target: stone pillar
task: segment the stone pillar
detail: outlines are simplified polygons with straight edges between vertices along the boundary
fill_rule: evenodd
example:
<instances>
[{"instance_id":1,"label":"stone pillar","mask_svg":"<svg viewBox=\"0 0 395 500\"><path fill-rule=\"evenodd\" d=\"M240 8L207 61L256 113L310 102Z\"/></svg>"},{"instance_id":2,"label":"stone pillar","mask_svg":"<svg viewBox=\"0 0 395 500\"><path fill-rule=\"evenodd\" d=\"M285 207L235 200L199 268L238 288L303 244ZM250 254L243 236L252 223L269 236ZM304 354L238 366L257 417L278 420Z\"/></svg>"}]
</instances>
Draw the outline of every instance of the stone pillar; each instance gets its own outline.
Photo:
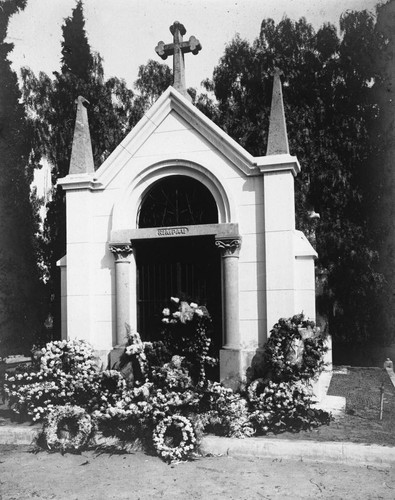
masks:
<instances>
[{"instance_id":1,"label":"stone pillar","mask_svg":"<svg viewBox=\"0 0 395 500\"><path fill-rule=\"evenodd\" d=\"M238 268L239 254L241 243L241 238L238 236L231 238L216 238L215 244L221 250L222 258L222 281L223 325L224 332L223 347L220 352L220 380L226 385L234 389L238 388L239 384L244 379L244 366L240 334L239 315L239 285Z\"/></svg>"},{"instance_id":2,"label":"stone pillar","mask_svg":"<svg viewBox=\"0 0 395 500\"><path fill-rule=\"evenodd\" d=\"M126 323L130 326L131 330L134 330L136 326L136 311L135 288L135 279L133 280L136 270L134 255L132 246L128 244L110 244L110 249L115 258L115 291L116 295L115 299L116 303L116 347L123 347L126 343Z\"/></svg>"},{"instance_id":3,"label":"stone pillar","mask_svg":"<svg viewBox=\"0 0 395 500\"><path fill-rule=\"evenodd\" d=\"M240 349L239 313L239 287L238 268L239 252L241 244L241 237L236 238L226 238L216 239L215 244L221 251L222 259L223 315L224 336L223 343L223 348Z\"/></svg>"}]
</instances>

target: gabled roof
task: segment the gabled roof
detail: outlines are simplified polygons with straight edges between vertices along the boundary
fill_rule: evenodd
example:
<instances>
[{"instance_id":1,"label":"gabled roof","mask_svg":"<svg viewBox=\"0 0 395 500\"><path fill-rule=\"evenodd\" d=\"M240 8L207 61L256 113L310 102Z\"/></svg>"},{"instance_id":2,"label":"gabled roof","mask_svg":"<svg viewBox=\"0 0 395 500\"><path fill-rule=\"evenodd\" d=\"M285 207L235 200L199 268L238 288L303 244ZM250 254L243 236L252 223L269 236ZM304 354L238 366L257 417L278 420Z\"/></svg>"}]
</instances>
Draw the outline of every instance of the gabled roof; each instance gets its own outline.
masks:
<instances>
[{"instance_id":1,"label":"gabled roof","mask_svg":"<svg viewBox=\"0 0 395 500\"><path fill-rule=\"evenodd\" d=\"M119 171L115 166L116 162L120 169L125 162L121 159L126 156L132 157L156 129L171 112L175 112L187 122L189 127L193 129L210 143L216 149L237 167L247 176L260 174L265 171L292 170L295 175L301 170L297 158L287 154L280 154L268 156L254 157L216 125L176 90L170 86L144 115L133 129L92 176L81 178L82 176L70 175L58 181L65 189L69 188L73 189L73 185L78 184L79 188L83 188L85 183L88 189L103 189Z\"/></svg>"}]
</instances>

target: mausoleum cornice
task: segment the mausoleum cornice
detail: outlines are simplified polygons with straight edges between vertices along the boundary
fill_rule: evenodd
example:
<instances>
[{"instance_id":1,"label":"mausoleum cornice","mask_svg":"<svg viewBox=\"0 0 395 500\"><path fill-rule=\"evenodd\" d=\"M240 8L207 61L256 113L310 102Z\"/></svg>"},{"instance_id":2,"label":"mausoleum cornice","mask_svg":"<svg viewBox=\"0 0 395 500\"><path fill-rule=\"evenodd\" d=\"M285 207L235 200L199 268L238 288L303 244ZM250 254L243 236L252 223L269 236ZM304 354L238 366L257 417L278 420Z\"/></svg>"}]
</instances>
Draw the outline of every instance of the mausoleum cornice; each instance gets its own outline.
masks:
<instances>
[{"instance_id":1,"label":"mausoleum cornice","mask_svg":"<svg viewBox=\"0 0 395 500\"><path fill-rule=\"evenodd\" d=\"M61 186L65 191L80 190L99 191L104 189L103 184L97 180L93 174L85 175L87 174L82 174L70 175L57 180L57 185Z\"/></svg>"},{"instance_id":2,"label":"mausoleum cornice","mask_svg":"<svg viewBox=\"0 0 395 500\"><path fill-rule=\"evenodd\" d=\"M254 158L256 165L259 169L260 173L262 174L270 172L282 171L291 170L295 177L301 170L301 166L297 158L298 157L287 154L277 154L275 155L270 155L258 157Z\"/></svg>"}]
</instances>

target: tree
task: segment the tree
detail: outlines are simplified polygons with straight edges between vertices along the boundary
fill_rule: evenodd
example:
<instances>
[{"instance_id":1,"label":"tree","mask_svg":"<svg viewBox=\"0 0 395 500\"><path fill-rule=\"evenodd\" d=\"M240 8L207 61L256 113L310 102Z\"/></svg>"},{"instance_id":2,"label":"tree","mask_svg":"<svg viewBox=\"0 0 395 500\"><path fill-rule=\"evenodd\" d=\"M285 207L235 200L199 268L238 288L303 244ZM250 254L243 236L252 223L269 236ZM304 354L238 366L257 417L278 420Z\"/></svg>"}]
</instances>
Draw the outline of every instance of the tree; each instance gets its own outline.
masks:
<instances>
[{"instance_id":1,"label":"tree","mask_svg":"<svg viewBox=\"0 0 395 500\"><path fill-rule=\"evenodd\" d=\"M13 50L13 45L5 42L10 17L26 7L26 0L10 0L0 2L0 215L0 352L0 356L22 351L28 352L34 335L40 329L41 291L38 268L36 262L37 250L34 233L38 230L38 218L30 199L30 186L33 176L34 157L30 155L31 147L31 130L27 121L24 108L20 103L20 94L16 75L11 69L8 53Z\"/></svg>"},{"instance_id":2,"label":"tree","mask_svg":"<svg viewBox=\"0 0 395 500\"><path fill-rule=\"evenodd\" d=\"M62 27L63 34L61 64L60 72L54 72L54 79L41 72L37 77L27 68L22 69L24 101L29 111L32 128L35 132L33 150L38 158L45 157L51 165L52 183L55 187L58 179L68 175L76 111L75 103L79 94L88 100L89 121L95 168L99 167L143 115L146 110L171 82L171 71L168 67L151 60L140 67L135 85L137 93L127 88L125 81L115 78L104 79L102 59L98 53L92 53L86 34L82 0L78 0L70 17L66 18ZM56 263L66 252L66 230L65 197L61 188L53 187L52 201L47 204L47 211L41 243L43 258L46 265L49 293L52 298L50 312L54 319L55 336L60 330L60 274Z\"/></svg>"},{"instance_id":3,"label":"tree","mask_svg":"<svg viewBox=\"0 0 395 500\"><path fill-rule=\"evenodd\" d=\"M125 82L117 78L111 78L105 81L100 55L92 53L86 35L82 1L78 0L70 18L66 18L62 27L63 35L61 65L61 72L54 72L54 79L41 72L37 78L28 68L22 68L23 88L23 98L29 112L31 126L34 132L32 149L38 158L45 157L51 165L52 182L53 188L52 201L48 203L42 239L42 245L44 260L48 270L48 280L49 294L52 298L50 312L54 319L55 335L60 332L60 273L55 263L66 253L66 230L65 197L62 189L56 187L57 179L68 175L76 112L76 99L80 94L89 101L89 117L95 167L97 168L121 141L139 116L136 116L133 106L133 92L128 89Z\"/></svg>"},{"instance_id":4,"label":"tree","mask_svg":"<svg viewBox=\"0 0 395 500\"><path fill-rule=\"evenodd\" d=\"M326 23L317 31L303 18L295 22L285 18L276 25L272 19L263 20L258 38L251 44L237 36L226 48L225 52L214 72L212 81L205 81L206 89L214 93L218 103L211 102L207 95L199 96L196 104L252 154L261 155L266 153L268 122L273 70L278 67L283 73L284 98L291 154L297 155L302 166L302 172L296 180L296 201L297 225L307 233L319 253L318 269L323 290L319 303L320 312L328 318L330 332L337 340L366 341L373 335L372 326L374 319L373 299L381 290L382 276L373 268L377 257L377 250L367 227L364 205L366 198L363 181L366 162L372 148L368 129L377 116L377 106L371 101L374 56L380 49L380 39L375 35L374 17L366 11L348 12L341 18L340 25L342 37L338 36L334 26ZM313 207L322 216L319 222L313 222L308 215Z\"/></svg>"},{"instance_id":5,"label":"tree","mask_svg":"<svg viewBox=\"0 0 395 500\"><path fill-rule=\"evenodd\" d=\"M375 146L369 159L366 183L369 188L369 195L368 203L370 228L377 244L380 257L377 268L385 277L384 293L379 297L376 330L379 336L384 332L392 332L387 337L387 342L395 339L395 221L394 217L395 207L395 171L394 167L395 147L394 121L395 113L394 107L395 99L395 68L393 63L395 51L395 40L393 28L395 24L395 2L391 0L377 7L376 37L380 40L381 46L380 52L374 55L374 65L375 75L372 88L373 102L377 104L377 111L378 119L374 121L369 131Z\"/></svg>"}]
</instances>

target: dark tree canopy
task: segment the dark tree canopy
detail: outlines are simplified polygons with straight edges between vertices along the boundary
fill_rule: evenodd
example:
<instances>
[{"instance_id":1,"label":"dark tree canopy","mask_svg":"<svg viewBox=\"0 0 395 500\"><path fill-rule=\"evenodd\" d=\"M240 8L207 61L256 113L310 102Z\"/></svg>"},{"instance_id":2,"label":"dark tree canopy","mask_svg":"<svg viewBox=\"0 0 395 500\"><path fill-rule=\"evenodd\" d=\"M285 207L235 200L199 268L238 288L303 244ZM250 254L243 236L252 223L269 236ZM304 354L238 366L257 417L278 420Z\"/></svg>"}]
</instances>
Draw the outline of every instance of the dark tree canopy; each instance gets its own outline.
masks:
<instances>
[{"instance_id":1,"label":"dark tree canopy","mask_svg":"<svg viewBox=\"0 0 395 500\"><path fill-rule=\"evenodd\" d=\"M55 72L52 78L41 72L37 78L30 69L24 68L22 72L24 101L30 112L32 128L35 132L33 150L38 158L42 157L47 159L51 165L52 185L56 186L57 179L68 175L76 113L76 99L80 95L86 98L89 103L88 109L95 167L99 166L124 137L136 118L133 114L133 92L128 89L124 81L117 78L104 79L102 61L99 55L92 53L86 37L82 6L82 2L78 1L70 17L66 19L62 27L63 35L61 65L61 72ZM53 187L52 201L48 202L42 242L44 260L48 270L48 285L52 299L51 313L55 319L55 334L59 334L60 310L59 296L60 292L59 272L56 263L66 252L66 229L65 198L62 189Z\"/></svg>"},{"instance_id":2,"label":"dark tree canopy","mask_svg":"<svg viewBox=\"0 0 395 500\"><path fill-rule=\"evenodd\" d=\"M381 47L380 37L376 34L374 16L366 11L345 13L340 20L341 37L333 25L325 24L316 32L304 18L295 21L285 18L277 24L271 19L263 20L260 33L253 45L237 36L226 48L224 54L214 72L212 81L205 81L206 90L214 92L217 102L210 101L207 95L199 96L196 104L253 155L264 155L266 151L273 70L278 67L281 71L291 154L297 155L303 169L296 180L296 198L297 226L306 232L319 253L318 269L320 296L319 311L328 318L330 331L336 338L351 341L368 339L373 333L374 314L374 299L381 289L382 277L375 269L377 250L374 240L368 230L365 206L366 198L363 182L367 162L373 146L369 131L371 124L377 117L377 107L372 100L372 80L375 76L374 59ZM313 209L321 215L319 222L309 219L309 212Z\"/></svg>"},{"instance_id":3,"label":"dark tree canopy","mask_svg":"<svg viewBox=\"0 0 395 500\"><path fill-rule=\"evenodd\" d=\"M103 63L99 54L92 52L86 35L82 1L79 0L69 17L65 19L62 29L63 34L61 64L60 72L54 72L52 77L42 73L36 76L27 68L22 69L24 102L30 112L32 127L35 131L33 149L37 158L45 157L51 165L52 185L55 186L58 179L68 175L76 113L76 99L80 95L88 100L88 113L95 168L99 167L142 116L145 111L160 95L171 82L171 72L168 66L151 61L140 67L136 84L137 94L127 88L125 81L115 77L104 79ZM42 242L44 260L48 270L48 284L52 298L51 314L55 317L55 335L59 334L60 322L60 274L56 263L66 252L66 231L65 196L61 188L53 187L52 201L48 203Z\"/></svg>"},{"instance_id":4,"label":"dark tree canopy","mask_svg":"<svg viewBox=\"0 0 395 500\"><path fill-rule=\"evenodd\" d=\"M83 15L83 8L82 1L79 0L70 17L66 19L62 27L63 39L62 44L62 56L61 61L63 74L69 72L85 82L89 80L91 71L93 64L93 58L85 31L85 23Z\"/></svg>"},{"instance_id":5,"label":"dark tree canopy","mask_svg":"<svg viewBox=\"0 0 395 500\"><path fill-rule=\"evenodd\" d=\"M379 28L371 12L345 12L340 21L340 35L331 24L324 24L317 32L303 17L296 22L284 17L277 25L272 19L263 19L257 39L251 44L237 36L228 45L211 79L203 82L209 94L190 92L197 107L214 121L253 155L264 155L266 151L273 71L278 67L281 71L291 154L297 155L303 170L296 179L296 202L297 226L307 234L319 253L317 269L320 313L328 318L330 332L339 340L366 341L376 334L377 303L383 295L383 275L377 271L378 237L368 224L368 201L374 202L372 191L372 159L378 159L378 144L384 144L385 133L376 126L386 100L376 97L393 78L382 79L384 58L394 53L392 33ZM43 155L52 165L52 182L68 174L75 115L75 100L79 94L89 101L88 111L96 169L172 81L169 67L152 60L140 67L133 92L127 88L125 82L116 78L105 80L101 57L91 51L85 30L82 1L78 1L70 17L64 21L61 66L54 78L41 73L37 77L28 69L23 70L23 96L28 109L33 133L33 158L36 164ZM58 290L56 262L65 252L65 209L63 192L54 189L45 224L43 249L53 291ZM320 213L319 222L308 217L312 209ZM14 0L11 5L25 5Z\"/></svg>"},{"instance_id":6,"label":"dark tree canopy","mask_svg":"<svg viewBox=\"0 0 395 500\"><path fill-rule=\"evenodd\" d=\"M0 176L0 328L0 356L21 351L29 352L33 336L40 329L41 291L37 261L37 250L35 242L35 233L38 229L38 217L30 201L30 186L33 176L33 168L31 155L31 131L27 122L24 108L20 103L20 94L16 75L11 69L8 53L13 50L13 45L5 42L10 17L25 7L26 1L13 0L0 3Z\"/></svg>"},{"instance_id":7,"label":"dark tree canopy","mask_svg":"<svg viewBox=\"0 0 395 500\"><path fill-rule=\"evenodd\" d=\"M367 202L370 230L378 247L380 256L378 267L385 277L384 292L378 304L376 332L392 332L392 341L395 337L395 220L394 216L395 206L395 171L394 167L395 147L394 121L395 115L395 67L394 63L395 49L395 2L392 0L377 7L376 35L381 44L381 51L377 54L371 54L361 50L361 57L368 58L373 68L372 77L372 101L376 104L378 119L373 122L369 131L371 136L375 141L373 150L368 163L369 167L365 180L369 196Z\"/></svg>"}]
</instances>

